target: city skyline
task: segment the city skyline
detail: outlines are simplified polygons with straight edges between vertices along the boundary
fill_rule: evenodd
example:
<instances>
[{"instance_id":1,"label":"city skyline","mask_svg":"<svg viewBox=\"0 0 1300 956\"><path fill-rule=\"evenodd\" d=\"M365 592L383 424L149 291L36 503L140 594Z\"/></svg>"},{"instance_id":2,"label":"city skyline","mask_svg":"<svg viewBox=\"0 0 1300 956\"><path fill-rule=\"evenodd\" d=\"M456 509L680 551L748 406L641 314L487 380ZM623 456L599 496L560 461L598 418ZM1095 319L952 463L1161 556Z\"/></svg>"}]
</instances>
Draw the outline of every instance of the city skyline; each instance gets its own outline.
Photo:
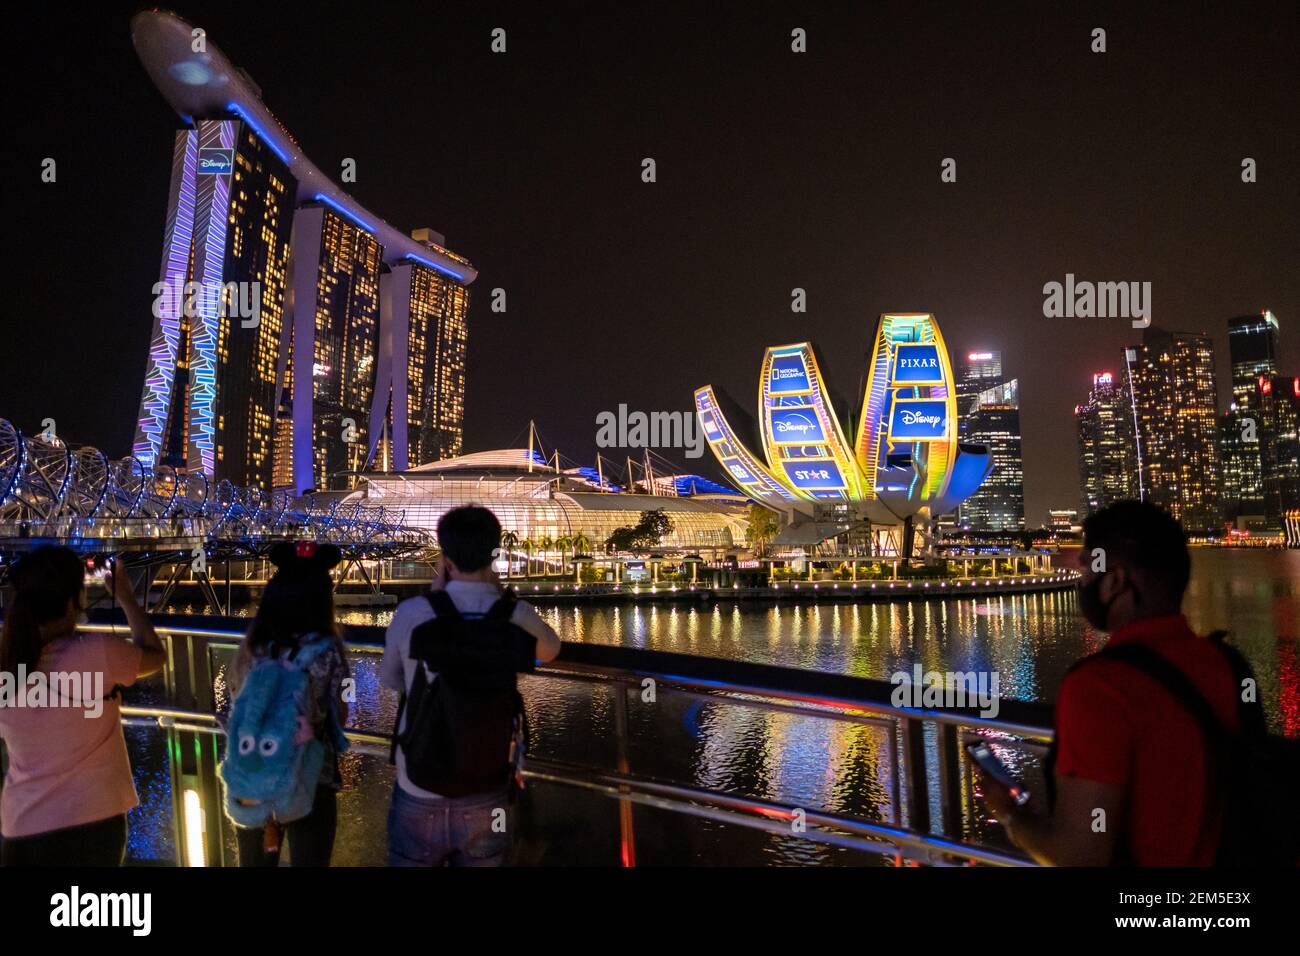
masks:
<instances>
[{"instance_id":1,"label":"city skyline","mask_svg":"<svg viewBox=\"0 0 1300 956\"><path fill-rule=\"evenodd\" d=\"M1042 317L1043 284L1065 276L1153 282L1155 324L1214 338L1221 410L1227 407L1227 318L1270 308L1281 320L1279 366L1295 370L1300 342L1285 327L1300 318L1296 255L1295 130L1283 124L1296 99L1268 64L1296 33L1280 13L1271 32L1204 11L1170 26L1142 11L1107 14L1112 49L1101 57L1087 52L1088 19L1037 36L1013 17L885 10L866 18L798 14L811 39L806 59L787 60L791 14L757 15L742 25L691 15L689 30L667 18L635 37L592 15L555 28L526 13L509 15L511 70L488 51L488 19L453 26L437 71L412 82L450 107L447 124L421 129L398 123L401 97L374 105L377 87L325 52L394 45L393 60L418 62L420 32L405 36L384 10L299 23L273 14L248 31L239 13L197 3L180 10L258 78L267 101L329 174L345 156L358 160L357 198L397 224L434 223L484 271L470 318L464 450L509 446L535 417L547 442L577 461L594 457L594 416L605 408L685 409L699 380L743 395L767 343L816 340L831 379L851 384L860 372L863 339L880 311L923 308L943 321L953 353L995 348L1020 381L1027 523L1077 502L1077 439L1071 414L1092 376L1136 337L1126 319L1059 320ZM93 14L70 27L101 37L120 82L99 110L67 116L51 105L101 68L47 41L58 68L33 99L22 156L61 160L59 181L19 196L16 222L71 281L20 288L17 313L109 360L83 372L85 391L37 387L51 376L40 334L23 337L6 350L6 411L28 428L52 416L64 433L88 438L117 454L131 447L120 410L136 403L150 331L137 318L150 301L167 185L162 149L176 123L133 58L124 16ZM902 87L839 81L856 92L851 102L827 78L901 65L883 40L919 31L939 38L932 69ZM115 241L70 269L68 234L92 195L114 227ZM813 93L848 121L843 137L799 123L798 98ZM1191 71L1181 63L1212 48L1211 36L1246 53L1231 69ZM1030 98L1012 126L990 110L967 120L976 102L1005 103ZM85 137L115 144L98 165L78 162L73 143ZM1086 90L1054 75L1050 63L1063 55L1094 80ZM498 122L504 103L534 103L548 119ZM1168 109L1170 89L1204 90L1196 113ZM655 375L628 376L653 343L662 343ZM827 174L805 184L798 171L811 146ZM882 159L871 131L884 124L902 147ZM588 37L578 64L553 55L576 35ZM1175 146L1213 131L1215 146L1186 157ZM1238 164L1246 154L1259 159L1259 182L1241 183ZM1069 131L1113 122L1113 135L1070 139ZM507 312L492 313L486 292L498 286L509 296ZM644 156L658 158L658 182L639 181ZM1078 115L1069 122L1046 111L1064 96ZM957 183L940 182L940 160L957 158ZM790 289L807 290L808 312L790 312ZM1146 94L1113 115L1134 80ZM1027 70L1044 76L1043 89L1023 92ZM93 293L104 301L91 316L75 307ZM1110 144L1123 139L1150 144L1138 155ZM690 111L664 109L702 89ZM775 68L783 79L773 90L756 85ZM998 66L1012 52L1025 59L1016 71ZM518 388L537 378L555 383L551 390ZM683 65L656 87L659 66ZM714 83L717 56L730 66ZM565 128L564 148L548 129ZM752 92L769 93L759 112ZM741 173L719 181L718 167ZM611 83L590 85L593 70Z\"/></svg>"}]
</instances>

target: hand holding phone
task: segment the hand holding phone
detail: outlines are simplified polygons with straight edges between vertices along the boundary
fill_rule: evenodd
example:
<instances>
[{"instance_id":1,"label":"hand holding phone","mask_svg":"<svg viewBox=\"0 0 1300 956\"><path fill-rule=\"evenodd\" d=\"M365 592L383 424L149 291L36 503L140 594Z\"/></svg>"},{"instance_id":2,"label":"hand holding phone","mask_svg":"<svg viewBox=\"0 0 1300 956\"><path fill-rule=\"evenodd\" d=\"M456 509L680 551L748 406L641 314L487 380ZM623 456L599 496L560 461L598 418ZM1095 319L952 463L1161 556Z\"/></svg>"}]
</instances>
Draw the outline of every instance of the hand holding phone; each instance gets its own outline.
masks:
<instances>
[{"instance_id":1,"label":"hand holding phone","mask_svg":"<svg viewBox=\"0 0 1300 956\"><path fill-rule=\"evenodd\" d=\"M111 566L111 560L109 556L103 555L95 555L85 559L85 573L84 580L86 585L99 584L107 587L111 585L107 580L110 574Z\"/></svg>"},{"instance_id":2,"label":"hand holding phone","mask_svg":"<svg viewBox=\"0 0 1300 956\"><path fill-rule=\"evenodd\" d=\"M994 753L986 741L981 740L966 744L966 751L977 767L992 780L1007 790L1016 806L1023 806L1030 800L1030 794L1010 773Z\"/></svg>"}]
</instances>

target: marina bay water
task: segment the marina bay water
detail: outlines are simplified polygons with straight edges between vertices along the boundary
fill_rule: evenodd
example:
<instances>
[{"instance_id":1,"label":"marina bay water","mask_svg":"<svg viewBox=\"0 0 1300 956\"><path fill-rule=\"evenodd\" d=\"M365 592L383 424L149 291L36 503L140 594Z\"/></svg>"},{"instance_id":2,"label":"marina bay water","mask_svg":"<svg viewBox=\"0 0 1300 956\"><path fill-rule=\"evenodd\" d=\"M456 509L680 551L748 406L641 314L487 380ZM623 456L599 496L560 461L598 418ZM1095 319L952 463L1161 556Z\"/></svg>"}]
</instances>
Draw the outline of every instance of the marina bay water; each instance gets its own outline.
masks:
<instances>
[{"instance_id":1,"label":"marina bay water","mask_svg":"<svg viewBox=\"0 0 1300 956\"><path fill-rule=\"evenodd\" d=\"M1105 641L1080 620L1073 591L1031 595L886 603L746 605L723 601L711 606L659 605L580 607L536 604L566 640L631 646L887 679L895 671L997 671L1002 696L1050 703L1069 665ZM664 694L654 706L637 706L635 693L629 711L630 766L637 773L888 822L894 815L889 737L881 728ZM1268 718L1275 731L1300 736L1300 551L1195 549L1186 612L1198 632L1227 628L1255 668ZM636 808L637 833L645 836L640 862L699 863L871 864L880 860L804 840ZM533 752L551 759L615 765L613 694L605 687L528 677L523 683L533 729ZM616 804L604 796L533 785L526 799L538 827L522 844L525 861L610 863L618 854ZM392 776L384 755L346 754L336 863L383 863L384 817ZM173 853L166 830L171 799L158 733L133 730L132 748L142 799L153 805L152 837L133 842L132 852L154 859ZM359 692L351 723L359 729L390 730L395 701L377 685L378 653L353 654ZM345 608L340 615L348 623L386 623L392 613Z\"/></svg>"}]
</instances>

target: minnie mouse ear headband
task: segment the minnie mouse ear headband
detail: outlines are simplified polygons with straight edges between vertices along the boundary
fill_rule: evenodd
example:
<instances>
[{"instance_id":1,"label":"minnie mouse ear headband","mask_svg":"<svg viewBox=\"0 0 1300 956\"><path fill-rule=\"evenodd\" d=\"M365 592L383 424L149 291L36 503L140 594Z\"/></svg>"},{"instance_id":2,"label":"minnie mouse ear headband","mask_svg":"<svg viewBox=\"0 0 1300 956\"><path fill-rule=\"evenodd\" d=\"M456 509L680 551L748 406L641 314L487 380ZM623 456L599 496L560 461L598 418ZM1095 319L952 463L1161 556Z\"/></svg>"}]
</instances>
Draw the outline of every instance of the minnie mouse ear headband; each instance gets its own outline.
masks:
<instances>
[{"instance_id":1,"label":"minnie mouse ear headband","mask_svg":"<svg viewBox=\"0 0 1300 956\"><path fill-rule=\"evenodd\" d=\"M340 549L336 545L305 540L296 542L281 542L273 546L268 555L270 561L280 570L301 567L305 568L314 567L326 572L340 563L342 556Z\"/></svg>"}]
</instances>

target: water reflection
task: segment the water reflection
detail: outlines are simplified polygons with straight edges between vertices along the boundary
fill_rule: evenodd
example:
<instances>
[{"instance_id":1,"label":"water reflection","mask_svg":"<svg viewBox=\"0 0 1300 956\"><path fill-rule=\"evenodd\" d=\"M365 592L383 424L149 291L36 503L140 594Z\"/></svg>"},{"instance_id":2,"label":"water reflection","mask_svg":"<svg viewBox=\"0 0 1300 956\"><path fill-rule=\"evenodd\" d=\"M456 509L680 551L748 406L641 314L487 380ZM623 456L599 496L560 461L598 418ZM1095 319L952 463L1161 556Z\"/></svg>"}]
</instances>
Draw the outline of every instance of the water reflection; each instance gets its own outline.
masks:
<instances>
[{"instance_id":1,"label":"water reflection","mask_svg":"<svg viewBox=\"0 0 1300 956\"><path fill-rule=\"evenodd\" d=\"M646 648L886 679L919 663L926 671L997 671L1002 696L1050 702L1070 664L1101 645L1103 638L1081 623L1072 591L956 600L777 606L728 602L709 606L657 605L582 607L538 605L565 640ZM885 728L665 694L651 707L629 695L629 766L640 774L889 823L896 819L898 797L891 791L892 740ZM1296 648L1300 603L1300 552L1195 551L1186 610L1198 632L1226 627L1255 668L1269 722L1282 733L1300 737L1300 668ZM639 858L642 863L880 863L874 857L809 842L637 807L635 816ZM536 756L615 768L614 690L575 681L523 679ZM524 797L529 828L520 851L527 863L611 863L617 859L617 812L607 797L536 785ZM337 864L378 864L384 859L384 819L393 776L383 756L351 754L344 758ZM129 733L142 807L132 815L132 860L170 860L175 854L169 777L161 734ZM352 656L358 691L350 722L358 729L389 731L396 700L378 687L378 654L359 652ZM387 624L392 612L345 608L341 618L348 623ZM1041 764L1033 755L1007 753L1031 778ZM966 827L971 834L985 832L978 807Z\"/></svg>"}]
</instances>

